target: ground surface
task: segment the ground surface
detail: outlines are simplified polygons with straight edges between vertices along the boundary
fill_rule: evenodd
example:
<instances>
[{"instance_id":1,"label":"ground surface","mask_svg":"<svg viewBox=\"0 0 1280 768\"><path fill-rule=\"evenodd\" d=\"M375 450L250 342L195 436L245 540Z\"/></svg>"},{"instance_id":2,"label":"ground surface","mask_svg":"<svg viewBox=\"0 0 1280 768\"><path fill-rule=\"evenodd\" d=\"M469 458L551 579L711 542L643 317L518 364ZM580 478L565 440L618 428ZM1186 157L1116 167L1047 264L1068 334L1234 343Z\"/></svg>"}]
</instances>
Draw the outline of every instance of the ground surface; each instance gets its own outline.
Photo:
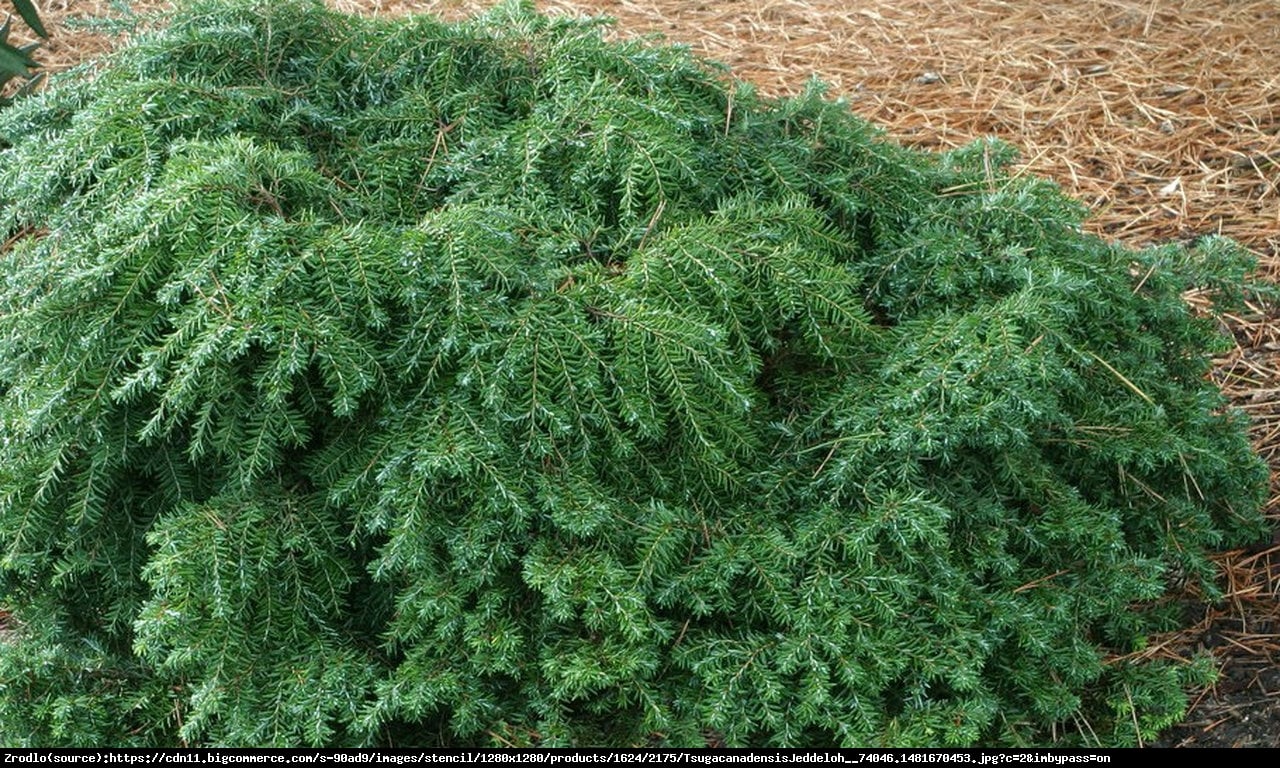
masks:
<instances>
[{"instance_id":1,"label":"ground surface","mask_svg":"<svg viewBox=\"0 0 1280 768\"><path fill-rule=\"evenodd\" d=\"M943 149L991 134L1021 147L1026 171L1050 176L1094 209L1093 230L1138 246L1217 232L1234 237L1258 254L1263 275L1280 274L1280 27L1280 3L1275 0L1040 0L1036 3L989 0L541 0L537 6L552 13L615 16L619 37L658 34L732 66L734 73L773 95L797 91L811 75L831 84L831 93L908 145ZM1154 641L1145 653L1179 656L1208 649L1222 665L1219 682L1198 696L1186 720L1166 733L1157 746L1280 746L1280 527L1272 542L1218 556L1228 599L1209 608L1187 599L1189 629ZM1238 349L1218 362L1214 378L1253 419L1255 444L1276 471L1280 469L1280 311L1261 309L1230 321ZM53 36L38 57L52 70L107 52L121 41L96 20L165 9L163 0L36 0ZM431 12L455 18L491 4L471 0L328 0L336 8L359 13ZM1273 495L1269 512L1280 524L1280 496Z\"/></svg>"}]
</instances>

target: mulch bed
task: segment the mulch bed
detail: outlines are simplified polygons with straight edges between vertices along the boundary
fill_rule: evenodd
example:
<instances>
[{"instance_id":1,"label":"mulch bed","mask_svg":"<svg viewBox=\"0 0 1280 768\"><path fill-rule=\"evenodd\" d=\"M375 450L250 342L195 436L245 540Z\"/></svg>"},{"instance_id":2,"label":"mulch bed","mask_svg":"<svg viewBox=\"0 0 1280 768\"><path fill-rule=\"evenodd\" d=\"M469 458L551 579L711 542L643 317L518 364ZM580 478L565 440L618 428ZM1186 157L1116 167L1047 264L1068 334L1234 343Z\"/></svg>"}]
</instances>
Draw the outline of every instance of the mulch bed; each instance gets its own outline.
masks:
<instances>
[{"instance_id":1,"label":"mulch bed","mask_svg":"<svg viewBox=\"0 0 1280 768\"><path fill-rule=\"evenodd\" d=\"M681 0L544 0L538 7L554 13L615 16L614 35L632 37L658 34L732 66L734 74L769 94L795 93L813 75L831 85L829 91L903 143L929 149L948 149L982 136L997 136L1021 148L1024 172L1048 176L1093 208L1092 231L1137 246L1220 233L1236 239L1257 254L1262 275L1280 281L1280 4L1273 0L1040 0L1035 3L995 0L724 0L720 2ZM1180 658L1207 649L1222 665L1218 684L1199 694L1186 720L1168 732L1156 746L1280 746L1280 532L1274 542L1218 555L1227 598L1207 607L1188 594L1189 628L1155 640L1144 652ZM1276 473L1280 468L1280 309L1260 306L1229 320L1237 348L1217 362L1213 377L1237 406L1250 413L1255 444ZM53 37L38 55L49 70L65 67L107 51L120 41L85 19L119 16L121 5L99 0L45 0L40 9ZM424 11L455 18L490 4L471 1L329 0L338 9L362 13ZM159 0L135 0L127 6L139 14L168 6ZM1274 492L1267 509L1280 528L1280 492Z\"/></svg>"}]
</instances>

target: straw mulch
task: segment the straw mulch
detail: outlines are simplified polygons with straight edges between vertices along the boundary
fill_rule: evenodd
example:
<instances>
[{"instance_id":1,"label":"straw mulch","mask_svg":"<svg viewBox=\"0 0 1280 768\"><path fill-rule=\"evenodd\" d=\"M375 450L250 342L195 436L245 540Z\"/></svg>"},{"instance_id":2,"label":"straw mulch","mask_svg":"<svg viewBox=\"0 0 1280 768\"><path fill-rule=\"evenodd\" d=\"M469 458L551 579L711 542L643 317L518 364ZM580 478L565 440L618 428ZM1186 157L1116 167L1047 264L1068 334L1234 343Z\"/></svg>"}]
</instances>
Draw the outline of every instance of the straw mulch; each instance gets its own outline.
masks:
<instances>
[{"instance_id":1,"label":"straw mulch","mask_svg":"<svg viewBox=\"0 0 1280 768\"><path fill-rule=\"evenodd\" d=\"M1100 234L1138 245L1219 233L1233 237L1258 254L1262 274L1280 280L1280 37L1280 3L1275 0L719 0L542 0L538 7L553 13L613 16L616 36L660 35L731 65L734 73L770 95L797 91L812 75L831 85L830 92L904 143L925 148L951 148L983 135L996 135L1022 148L1025 172L1050 176L1096 211L1090 226ZM1192 628L1156 640L1145 653L1181 657L1207 647L1222 661L1218 686L1201 694L1187 719L1163 743L1213 746L1280 745L1280 532L1273 543L1219 556L1228 598L1190 617ZM1280 471L1280 313L1257 306L1249 315L1230 319L1238 348L1217 363L1214 379L1252 418L1257 449ZM40 55L50 70L76 63L118 45L118 39L86 30L83 19L119 13L120 5L102 0L37 0L54 35ZM469 0L328 0L339 9L361 13L424 11L455 18L490 4ZM128 6L139 13L167 7L161 0L135 0ZM1280 523L1280 495L1268 507Z\"/></svg>"}]
</instances>

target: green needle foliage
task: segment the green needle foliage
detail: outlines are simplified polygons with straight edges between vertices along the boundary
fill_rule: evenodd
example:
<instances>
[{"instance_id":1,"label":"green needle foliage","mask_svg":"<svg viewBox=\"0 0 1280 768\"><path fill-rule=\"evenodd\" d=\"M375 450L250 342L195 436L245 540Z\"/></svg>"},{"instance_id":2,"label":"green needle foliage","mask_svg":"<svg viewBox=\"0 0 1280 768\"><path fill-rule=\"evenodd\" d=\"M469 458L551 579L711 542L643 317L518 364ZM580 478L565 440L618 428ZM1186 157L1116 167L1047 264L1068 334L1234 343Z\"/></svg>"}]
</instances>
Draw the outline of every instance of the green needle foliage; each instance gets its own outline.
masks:
<instances>
[{"instance_id":1,"label":"green needle foliage","mask_svg":"<svg viewBox=\"0 0 1280 768\"><path fill-rule=\"evenodd\" d=\"M0 114L0 478L0 606L13 614L0 657L0 742L11 745L694 744L710 731L737 745L1125 744L1148 738L1179 717L1204 665L1173 665L1130 654L1172 618L1160 605L1169 567L1211 581L1206 552L1259 536L1267 472L1205 372L1224 341L1213 318L1189 312L1181 294L1198 287L1223 308L1243 299L1248 259L1223 239L1135 252L1082 232L1083 207L1043 180L1006 171L1012 150L990 141L936 156L892 145L816 86L793 99L767 100L678 48L602 41L600 22L548 18L511 3L469 22L360 19L294 1L191 5L164 31Z\"/></svg>"}]
</instances>

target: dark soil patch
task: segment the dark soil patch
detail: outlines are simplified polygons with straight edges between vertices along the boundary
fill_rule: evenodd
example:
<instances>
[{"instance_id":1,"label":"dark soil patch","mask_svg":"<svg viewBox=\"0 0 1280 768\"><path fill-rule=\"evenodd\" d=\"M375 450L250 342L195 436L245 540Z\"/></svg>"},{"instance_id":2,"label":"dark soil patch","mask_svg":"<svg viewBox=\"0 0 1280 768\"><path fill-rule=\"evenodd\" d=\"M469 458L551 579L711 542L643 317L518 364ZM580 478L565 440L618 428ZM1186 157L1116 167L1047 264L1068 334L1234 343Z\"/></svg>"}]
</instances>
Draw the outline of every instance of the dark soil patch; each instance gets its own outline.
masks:
<instances>
[{"instance_id":1,"label":"dark soil patch","mask_svg":"<svg viewBox=\"0 0 1280 768\"><path fill-rule=\"evenodd\" d=\"M1199 695L1184 721L1170 729L1154 747L1280 747L1280 544L1266 548L1224 555L1222 560L1232 591L1222 603L1212 608L1189 601L1193 622L1190 628L1170 638L1192 650L1208 650L1222 663L1218 683Z\"/></svg>"}]
</instances>

